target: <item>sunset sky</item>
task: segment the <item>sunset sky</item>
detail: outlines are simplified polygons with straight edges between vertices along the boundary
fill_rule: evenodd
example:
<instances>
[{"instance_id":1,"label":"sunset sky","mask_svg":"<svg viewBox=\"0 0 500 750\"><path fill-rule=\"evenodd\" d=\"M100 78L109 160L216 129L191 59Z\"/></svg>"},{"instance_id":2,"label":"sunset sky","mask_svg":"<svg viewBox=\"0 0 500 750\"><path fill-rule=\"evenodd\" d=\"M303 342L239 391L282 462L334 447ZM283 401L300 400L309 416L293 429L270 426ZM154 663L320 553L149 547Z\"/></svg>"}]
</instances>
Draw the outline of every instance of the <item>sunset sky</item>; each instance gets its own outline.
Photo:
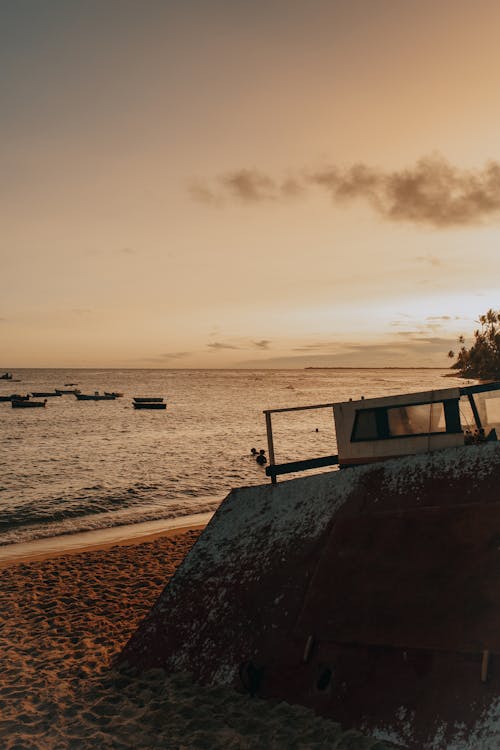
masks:
<instances>
[{"instance_id":1,"label":"sunset sky","mask_svg":"<svg viewBox=\"0 0 500 750\"><path fill-rule=\"evenodd\" d=\"M446 355L460 333L472 335L478 315L500 304L499 244L500 234L500 2L493 0L0 0L0 260L0 367L301 367L309 365L449 366Z\"/></svg>"}]
</instances>

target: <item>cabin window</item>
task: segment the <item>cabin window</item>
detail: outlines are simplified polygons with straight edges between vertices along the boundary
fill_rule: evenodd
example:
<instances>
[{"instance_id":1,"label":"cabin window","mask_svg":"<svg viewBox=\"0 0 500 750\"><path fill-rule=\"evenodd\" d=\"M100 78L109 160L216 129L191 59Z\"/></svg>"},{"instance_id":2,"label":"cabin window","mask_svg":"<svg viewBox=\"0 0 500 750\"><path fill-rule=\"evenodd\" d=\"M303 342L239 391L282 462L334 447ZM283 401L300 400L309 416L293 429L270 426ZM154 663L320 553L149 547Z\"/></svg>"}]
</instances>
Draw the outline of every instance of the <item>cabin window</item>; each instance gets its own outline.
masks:
<instances>
[{"instance_id":1,"label":"cabin window","mask_svg":"<svg viewBox=\"0 0 500 750\"><path fill-rule=\"evenodd\" d=\"M353 432L352 440L374 440L379 437L377 428L376 411L373 409L367 409L365 410L361 410L356 413L356 419Z\"/></svg>"},{"instance_id":2,"label":"cabin window","mask_svg":"<svg viewBox=\"0 0 500 750\"><path fill-rule=\"evenodd\" d=\"M413 435L446 432L446 423L443 403L433 403L431 404L422 404L397 407L387 409L389 429L389 435L394 436Z\"/></svg>"},{"instance_id":3,"label":"cabin window","mask_svg":"<svg viewBox=\"0 0 500 750\"><path fill-rule=\"evenodd\" d=\"M459 410L459 399L450 399L442 402L402 405L398 407L380 407L372 409L364 409L356 412L352 434L351 441L369 441L411 436L447 433L462 433L463 427L462 402ZM497 404L500 408L500 397Z\"/></svg>"}]
</instances>

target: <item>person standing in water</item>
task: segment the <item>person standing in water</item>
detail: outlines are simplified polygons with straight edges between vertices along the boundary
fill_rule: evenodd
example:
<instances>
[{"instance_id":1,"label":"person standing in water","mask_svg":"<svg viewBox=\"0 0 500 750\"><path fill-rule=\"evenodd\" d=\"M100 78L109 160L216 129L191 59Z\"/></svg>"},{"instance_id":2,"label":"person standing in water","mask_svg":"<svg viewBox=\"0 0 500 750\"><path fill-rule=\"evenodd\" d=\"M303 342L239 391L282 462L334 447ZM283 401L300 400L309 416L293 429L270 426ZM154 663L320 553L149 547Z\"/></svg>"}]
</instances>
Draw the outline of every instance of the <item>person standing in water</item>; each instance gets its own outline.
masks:
<instances>
[{"instance_id":1,"label":"person standing in water","mask_svg":"<svg viewBox=\"0 0 500 750\"><path fill-rule=\"evenodd\" d=\"M264 449L261 449L256 457L256 462L260 465L265 465L267 462L267 456L266 458Z\"/></svg>"}]
</instances>

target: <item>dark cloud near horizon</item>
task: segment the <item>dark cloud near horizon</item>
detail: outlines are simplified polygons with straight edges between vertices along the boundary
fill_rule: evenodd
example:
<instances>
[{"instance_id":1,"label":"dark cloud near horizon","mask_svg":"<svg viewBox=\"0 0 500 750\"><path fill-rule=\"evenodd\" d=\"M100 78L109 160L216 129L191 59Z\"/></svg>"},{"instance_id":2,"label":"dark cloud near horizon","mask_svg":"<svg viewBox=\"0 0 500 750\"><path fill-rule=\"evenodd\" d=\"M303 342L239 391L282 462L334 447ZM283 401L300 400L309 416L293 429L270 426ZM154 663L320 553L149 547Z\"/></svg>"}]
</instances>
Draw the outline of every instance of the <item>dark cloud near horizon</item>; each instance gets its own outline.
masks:
<instances>
[{"instance_id":1,"label":"dark cloud near horizon","mask_svg":"<svg viewBox=\"0 0 500 750\"><path fill-rule=\"evenodd\" d=\"M262 340L253 342L253 346L259 349L266 350L268 350L272 341L268 340L262 339Z\"/></svg>"},{"instance_id":2,"label":"dark cloud near horizon","mask_svg":"<svg viewBox=\"0 0 500 750\"><path fill-rule=\"evenodd\" d=\"M163 362L171 360L175 360L184 358L189 356L193 353L185 350L180 352L173 352L165 353L158 355L154 357L150 357L145 361L154 362Z\"/></svg>"},{"instance_id":3,"label":"dark cloud near horizon","mask_svg":"<svg viewBox=\"0 0 500 750\"><path fill-rule=\"evenodd\" d=\"M327 192L335 203L340 204L363 199L380 215L387 220L409 222L443 228L477 224L500 213L500 163L492 160L481 169L466 170L453 165L438 154L421 159L407 169L388 171L358 163L346 168L331 166L312 171L302 170L299 176L278 180L263 172L245 168L227 173L217 178L214 187L200 183L191 187L191 194L204 203L220 204L226 199L236 199L249 203L276 201L300 195L313 185ZM419 258L435 264L436 258Z\"/></svg>"},{"instance_id":4,"label":"dark cloud near horizon","mask_svg":"<svg viewBox=\"0 0 500 750\"><path fill-rule=\"evenodd\" d=\"M240 347L220 342L211 342L213 343L208 343L207 346L214 351L221 350L235 350L240 348Z\"/></svg>"}]
</instances>

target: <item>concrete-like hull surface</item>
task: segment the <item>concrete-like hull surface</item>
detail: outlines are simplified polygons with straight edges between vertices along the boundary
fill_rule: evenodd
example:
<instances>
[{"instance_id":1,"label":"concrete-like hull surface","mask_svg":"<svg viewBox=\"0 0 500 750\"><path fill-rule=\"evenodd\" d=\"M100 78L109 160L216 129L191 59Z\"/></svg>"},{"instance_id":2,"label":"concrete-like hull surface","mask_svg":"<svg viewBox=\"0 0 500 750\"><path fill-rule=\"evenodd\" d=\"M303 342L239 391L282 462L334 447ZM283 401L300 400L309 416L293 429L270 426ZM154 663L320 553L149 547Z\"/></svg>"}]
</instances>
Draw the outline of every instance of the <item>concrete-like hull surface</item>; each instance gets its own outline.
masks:
<instances>
[{"instance_id":1,"label":"concrete-like hull surface","mask_svg":"<svg viewBox=\"0 0 500 750\"><path fill-rule=\"evenodd\" d=\"M264 486L232 490L123 653L124 658L140 667L162 666L169 670L189 670L200 681L231 684L259 695L307 705L349 727L357 727L410 748L489 749L500 747L500 445L490 444L448 450Z\"/></svg>"}]
</instances>

